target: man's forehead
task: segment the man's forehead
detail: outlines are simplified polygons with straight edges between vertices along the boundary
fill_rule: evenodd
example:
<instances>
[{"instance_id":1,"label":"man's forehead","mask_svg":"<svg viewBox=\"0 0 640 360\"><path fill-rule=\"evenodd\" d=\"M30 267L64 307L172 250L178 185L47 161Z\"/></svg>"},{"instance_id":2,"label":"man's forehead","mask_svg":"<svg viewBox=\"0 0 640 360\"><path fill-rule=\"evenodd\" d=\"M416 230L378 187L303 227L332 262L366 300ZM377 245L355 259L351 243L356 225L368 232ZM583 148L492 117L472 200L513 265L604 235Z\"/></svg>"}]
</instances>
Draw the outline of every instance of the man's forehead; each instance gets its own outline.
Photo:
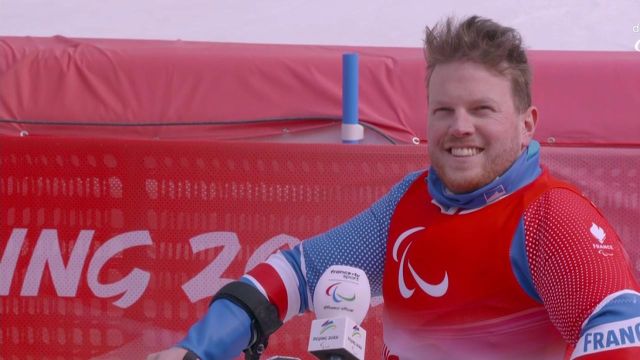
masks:
<instances>
[{"instance_id":1,"label":"man's forehead","mask_svg":"<svg viewBox=\"0 0 640 360\"><path fill-rule=\"evenodd\" d=\"M457 62L438 65L432 72L428 86L428 98L429 102L446 101L450 98L455 97L462 97L466 100L480 101L485 100L496 100L496 97L503 97L511 94L511 84L510 79L506 76L491 70L480 64L465 62L463 63Z\"/></svg>"},{"instance_id":2,"label":"man's forehead","mask_svg":"<svg viewBox=\"0 0 640 360\"><path fill-rule=\"evenodd\" d=\"M497 77L507 78L509 77L506 71L503 71L508 68L508 64L504 62L496 66L491 66L477 61L464 59L460 59L447 62L441 63L436 66L431 70L432 74L437 72L435 71L438 69L444 70L449 69L463 69L480 71L483 73L487 73Z\"/></svg>"},{"instance_id":3,"label":"man's forehead","mask_svg":"<svg viewBox=\"0 0 640 360\"><path fill-rule=\"evenodd\" d=\"M488 96L484 95L475 97L471 96L464 99L466 103L475 104L496 104L499 102L495 98ZM453 102L451 98L447 97L433 97L429 96L429 104L433 106L449 105Z\"/></svg>"}]
</instances>

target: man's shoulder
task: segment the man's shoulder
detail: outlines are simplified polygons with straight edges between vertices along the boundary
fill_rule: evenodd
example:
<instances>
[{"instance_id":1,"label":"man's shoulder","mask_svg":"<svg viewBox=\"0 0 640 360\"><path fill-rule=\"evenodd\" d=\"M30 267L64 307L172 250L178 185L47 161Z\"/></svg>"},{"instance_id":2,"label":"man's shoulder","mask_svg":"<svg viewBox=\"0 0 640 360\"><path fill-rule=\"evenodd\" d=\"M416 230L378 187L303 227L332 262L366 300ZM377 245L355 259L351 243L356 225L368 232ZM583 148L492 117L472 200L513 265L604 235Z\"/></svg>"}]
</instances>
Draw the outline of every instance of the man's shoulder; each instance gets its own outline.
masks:
<instances>
[{"instance_id":1,"label":"man's shoulder","mask_svg":"<svg viewBox=\"0 0 640 360\"><path fill-rule=\"evenodd\" d=\"M542 182L544 190L540 194L540 198L548 200L562 200L571 199L593 205L592 203L580 189L577 185L565 179L556 176L548 170L545 166L541 166L542 170L538 177L532 182Z\"/></svg>"},{"instance_id":2,"label":"man's shoulder","mask_svg":"<svg viewBox=\"0 0 640 360\"><path fill-rule=\"evenodd\" d=\"M412 171L405 175L402 180L396 183L395 187L403 193L408 189L408 187L412 185L415 181L425 177L429 174L427 169L421 169L419 170ZM425 185L426 187L426 182Z\"/></svg>"},{"instance_id":3,"label":"man's shoulder","mask_svg":"<svg viewBox=\"0 0 640 360\"><path fill-rule=\"evenodd\" d=\"M595 208L595 204L589 199L577 188L569 183L565 183L566 186L552 186L543 191L538 198L529 205L529 208L536 207L543 207L549 210L553 210L557 212L565 212L576 209L576 207L580 207Z\"/></svg>"},{"instance_id":4,"label":"man's shoulder","mask_svg":"<svg viewBox=\"0 0 640 360\"><path fill-rule=\"evenodd\" d=\"M577 189L570 187L551 187L542 193L536 200L531 202L524 211L525 222L529 225L528 228L545 228L550 227L567 230L571 229L575 230L587 228L593 224L608 224L607 220L595 204Z\"/></svg>"}]
</instances>

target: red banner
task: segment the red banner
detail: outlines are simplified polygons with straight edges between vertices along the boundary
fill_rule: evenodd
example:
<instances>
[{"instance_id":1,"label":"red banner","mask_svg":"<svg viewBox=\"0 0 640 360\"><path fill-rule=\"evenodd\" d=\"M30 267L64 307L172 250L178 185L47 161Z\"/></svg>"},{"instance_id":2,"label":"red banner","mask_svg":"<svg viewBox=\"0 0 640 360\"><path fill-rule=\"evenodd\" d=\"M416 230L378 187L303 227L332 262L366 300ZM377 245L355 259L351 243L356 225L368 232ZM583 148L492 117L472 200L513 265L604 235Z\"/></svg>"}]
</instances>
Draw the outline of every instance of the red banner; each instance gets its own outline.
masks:
<instances>
[{"instance_id":1,"label":"red banner","mask_svg":"<svg viewBox=\"0 0 640 360\"><path fill-rule=\"evenodd\" d=\"M210 143L187 141L132 141L22 137L1 137L0 148L0 359L134 359L174 344L205 311L211 295L230 280L237 278L278 249L294 246L303 239L337 225L370 205L409 171L426 166L426 149L422 146L351 146L318 144ZM640 271L640 191L639 187L640 149L618 148L544 148L543 159L555 174L575 182L601 207L626 244L635 269ZM292 319L272 339L266 356L280 354L311 358L306 352L311 314ZM373 307L363 325L368 332L367 358L378 358L381 347L380 305Z\"/></svg>"},{"instance_id":2,"label":"red banner","mask_svg":"<svg viewBox=\"0 0 640 360\"><path fill-rule=\"evenodd\" d=\"M132 359L174 344L206 309L210 298L221 286L238 277L278 249L292 246L305 238L339 224L372 203L408 171L426 166L425 147L408 146L364 146L168 142L160 141L75 140L28 138L2 138L0 189L0 252L0 359L54 358L85 359L90 357ZM271 341L268 353L305 356L311 314L291 320ZM364 326L372 333L367 355L375 358L380 351L379 311L374 310Z\"/></svg>"}]
</instances>

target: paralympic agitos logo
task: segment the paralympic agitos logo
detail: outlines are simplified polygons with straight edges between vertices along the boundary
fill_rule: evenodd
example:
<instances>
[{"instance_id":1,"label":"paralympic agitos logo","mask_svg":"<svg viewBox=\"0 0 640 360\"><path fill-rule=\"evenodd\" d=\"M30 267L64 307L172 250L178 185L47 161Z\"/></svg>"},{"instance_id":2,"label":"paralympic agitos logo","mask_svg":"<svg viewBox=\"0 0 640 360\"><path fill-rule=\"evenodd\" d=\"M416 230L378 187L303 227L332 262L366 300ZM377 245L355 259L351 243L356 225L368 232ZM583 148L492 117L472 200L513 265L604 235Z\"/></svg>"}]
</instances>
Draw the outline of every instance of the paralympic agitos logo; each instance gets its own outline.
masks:
<instances>
[{"instance_id":1,"label":"paralympic agitos logo","mask_svg":"<svg viewBox=\"0 0 640 360\"><path fill-rule=\"evenodd\" d=\"M339 303L345 301L350 302L355 301L356 297L355 293L349 296L339 292L339 285L343 283L340 282L336 282L329 286L325 291L326 295L332 297L332 298L335 303Z\"/></svg>"}]
</instances>

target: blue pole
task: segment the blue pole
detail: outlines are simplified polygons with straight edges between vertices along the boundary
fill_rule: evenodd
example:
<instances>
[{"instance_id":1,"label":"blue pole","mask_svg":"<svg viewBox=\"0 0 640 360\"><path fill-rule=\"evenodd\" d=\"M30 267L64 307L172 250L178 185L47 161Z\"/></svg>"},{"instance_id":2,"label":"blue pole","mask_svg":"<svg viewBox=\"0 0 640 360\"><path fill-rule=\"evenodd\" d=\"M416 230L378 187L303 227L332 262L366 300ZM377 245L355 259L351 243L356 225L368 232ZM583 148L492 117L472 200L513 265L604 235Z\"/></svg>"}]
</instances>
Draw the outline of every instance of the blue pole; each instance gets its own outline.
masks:
<instances>
[{"instance_id":1,"label":"blue pole","mask_svg":"<svg viewBox=\"0 0 640 360\"><path fill-rule=\"evenodd\" d=\"M358 143L362 138L362 131L361 127L358 123L359 118L358 109L359 95L358 91L359 79L359 66L358 62L359 58L357 53L345 53L342 57L342 108L343 112L342 125L342 137L343 143Z\"/></svg>"},{"instance_id":2,"label":"blue pole","mask_svg":"<svg viewBox=\"0 0 640 360\"><path fill-rule=\"evenodd\" d=\"M343 95L343 122L349 124L358 124L358 64L358 54L354 53L345 53L342 58L343 60L342 66L343 72L342 71L343 81L342 87Z\"/></svg>"}]
</instances>

